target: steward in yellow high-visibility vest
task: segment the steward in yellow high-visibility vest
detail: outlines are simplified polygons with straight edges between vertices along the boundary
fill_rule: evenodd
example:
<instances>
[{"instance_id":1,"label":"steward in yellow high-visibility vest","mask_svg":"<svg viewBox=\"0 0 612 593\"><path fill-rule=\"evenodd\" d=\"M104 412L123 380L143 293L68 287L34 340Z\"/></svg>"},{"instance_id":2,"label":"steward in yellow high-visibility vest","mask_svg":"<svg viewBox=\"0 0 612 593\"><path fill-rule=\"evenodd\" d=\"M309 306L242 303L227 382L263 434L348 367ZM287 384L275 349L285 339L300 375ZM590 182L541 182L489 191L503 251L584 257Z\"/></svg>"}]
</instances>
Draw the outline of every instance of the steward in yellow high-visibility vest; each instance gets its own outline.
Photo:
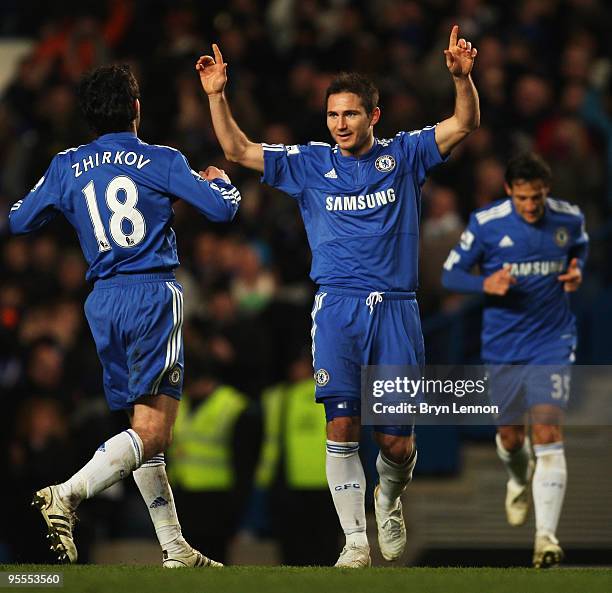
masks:
<instances>
[{"instance_id":1,"label":"steward in yellow high-visibility vest","mask_svg":"<svg viewBox=\"0 0 612 593\"><path fill-rule=\"evenodd\" d=\"M314 399L315 386L309 361L304 366L299 359L292 368L306 368L306 379L303 372L298 374L299 380L270 388L262 394L262 402L264 433L263 443L255 475L255 483L259 493L263 490L267 491L267 507L273 532L278 538L281 549L281 560L283 564L296 565L333 565L338 552L339 526L326 478L326 424L325 415ZM296 525L304 526L296 535Z\"/></svg>"},{"instance_id":2,"label":"steward in yellow high-visibility vest","mask_svg":"<svg viewBox=\"0 0 612 593\"><path fill-rule=\"evenodd\" d=\"M234 427L239 416L248 406L248 399L232 387L226 385L217 387L203 402L191 402L188 396L181 400L175 425L173 441L169 453L171 464L169 479L185 490L194 491L228 490L233 487L235 478L233 470L231 445Z\"/></svg>"},{"instance_id":3,"label":"steward in yellow high-visibility vest","mask_svg":"<svg viewBox=\"0 0 612 593\"><path fill-rule=\"evenodd\" d=\"M255 483L259 488L269 488L279 471L283 472L285 482L288 488L299 490L320 489L328 489L325 470L326 448L325 417L320 411L314 400L314 381L309 378L293 384L283 384L275 386L265 391L262 396L262 403L264 422L264 439L259 463L256 470ZM282 448L283 467L279 468Z\"/></svg>"},{"instance_id":4,"label":"steward in yellow high-visibility vest","mask_svg":"<svg viewBox=\"0 0 612 593\"><path fill-rule=\"evenodd\" d=\"M222 562L226 561L229 542L241 517L241 508L239 490L245 487L238 482L245 482L238 474L237 460L242 454L243 445L237 450L239 426L249 406L249 401L246 397L231 386L216 384L212 379L194 383L191 397L188 391L180 402L174 430L173 442L167 453L169 478L173 486L175 498L184 515L182 523L184 533L194 547L207 550Z\"/></svg>"}]
</instances>

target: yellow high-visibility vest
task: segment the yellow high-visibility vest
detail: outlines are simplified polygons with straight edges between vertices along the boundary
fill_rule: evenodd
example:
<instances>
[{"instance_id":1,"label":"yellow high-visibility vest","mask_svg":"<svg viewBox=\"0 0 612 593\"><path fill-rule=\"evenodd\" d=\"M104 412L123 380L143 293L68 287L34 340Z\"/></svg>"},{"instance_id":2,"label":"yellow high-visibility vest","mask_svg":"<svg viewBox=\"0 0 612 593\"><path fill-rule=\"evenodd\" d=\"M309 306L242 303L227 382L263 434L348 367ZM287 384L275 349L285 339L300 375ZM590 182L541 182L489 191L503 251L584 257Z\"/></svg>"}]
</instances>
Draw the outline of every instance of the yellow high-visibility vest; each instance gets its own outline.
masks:
<instances>
[{"instance_id":1,"label":"yellow high-visibility vest","mask_svg":"<svg viewBox=\"0 0 612 593\"><path fill-rule=\"evenodd\" d=\"M234 427L239 416L248 405L247 398L230 386L220 386L192 412L193 404L187 397L183 397L180 403L174 430L174 440L168 452L169 460L169 479L183 489L192 491L229 490L234 484L234 477L231 446Z\"/></svg>"},{"instance_id":2,"label":"yellow high-visibility vest","mask_svg":"<svg viewBox=\"0 0 612 593\"><path fill-rule=\"evenodd\" d=\"M301 490L316 489L327 489L327 482L325 469L326 453L326 422L323 407L315 403L314 396L315 385L311 378L292 385L279 385L265 391L262 397L262 403L264 415L264 440L255 476L257 486L268 489L276 475L281 454L281 445L284 446L285 475L288 488Z\"/></svg>"}]
</instances>

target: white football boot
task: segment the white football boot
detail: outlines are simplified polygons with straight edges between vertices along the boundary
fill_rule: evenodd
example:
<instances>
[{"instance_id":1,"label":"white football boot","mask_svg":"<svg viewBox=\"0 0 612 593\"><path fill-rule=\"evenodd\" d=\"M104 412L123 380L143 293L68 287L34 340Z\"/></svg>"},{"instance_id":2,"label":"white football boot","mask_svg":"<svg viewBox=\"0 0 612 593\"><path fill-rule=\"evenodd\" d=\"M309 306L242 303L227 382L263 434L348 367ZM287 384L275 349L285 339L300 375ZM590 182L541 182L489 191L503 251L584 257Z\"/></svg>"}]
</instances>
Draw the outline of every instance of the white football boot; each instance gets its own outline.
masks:
<instances>
[{"instance_id":1,"label":"white football boot","mask_svg":"<svg viewBox=\"0 0 612 593\"><path fill-rule=\"evenodd\" d=\"M189 547L183 553L179 554L175 553L171 555L165 550L163 552L163 568L169 568L198 567L210 567L219 568L225 566L221 563L213 560L205 556L193 548Z\"/></svg>"},{"instance_id":2,"label":"white football boot","mask_svg":"<svg viewBox=\"0 0 612 593\"><path fill-rule=\"evenodd\" d=\"M382 511L378 505L377 498L380 486L377 485L374 492L374 503L379 545L382 555L386 561L391 561L396 560L403 554L406 544L406 530L403 516L401 500L398 498L396 505L391 511L387 512Z\"/></svg>"},{"instance_id":3,"label":"white football boot","mask_svg":"<svg viewBox=\"0 0 612 593\"><path fill-rule=\"evenodd\" d=\"M507 522L512 526L519 526L524 524L527 518L529 511L531 496L531 484L535 466L534 460L530 460L528 467L528 478L526 484L521 485L512 480L508 480L506 492L505 506Z\"/></svg>"},{"instance_id":4,"label":"white football boot","mask_svg":"<svg viewBox=\"0 0 612 593\"><path fill-rule=\"evenodd\" d=\"M50 486L36 492L32 501L32 505L39 510L47 526L47 536L51 551L58 555L58 560L63 563L76 563L78 555L73 539L73 531L76 519L76 514L64 506L57 492L57 486Z\"/></svg>"},{"instance_id":5,"label":"white football boot","mask_svg":"<svg viewBox=\"0 0 612 593\"><path fill-rule=\"evenodd\" d=\"M564 553L558 542L557 538L551 535L546 534L544 535L536 536L535 541L533 560L533 564L534 568L548 568L556 566L560 564L564 557Z\"/></svg>"},{"instance_id":6,"label":"white football boot","mask_svg":"<svg viewBox=\"0 0 612 593\"><path fill-rule=\"evenodd\" d=\"M351 543L344 546L344 547L335 566L341 568L363 568L371 566L370 550L368 546L359 546L355 543Z\"/></svg>"}]
</instances>

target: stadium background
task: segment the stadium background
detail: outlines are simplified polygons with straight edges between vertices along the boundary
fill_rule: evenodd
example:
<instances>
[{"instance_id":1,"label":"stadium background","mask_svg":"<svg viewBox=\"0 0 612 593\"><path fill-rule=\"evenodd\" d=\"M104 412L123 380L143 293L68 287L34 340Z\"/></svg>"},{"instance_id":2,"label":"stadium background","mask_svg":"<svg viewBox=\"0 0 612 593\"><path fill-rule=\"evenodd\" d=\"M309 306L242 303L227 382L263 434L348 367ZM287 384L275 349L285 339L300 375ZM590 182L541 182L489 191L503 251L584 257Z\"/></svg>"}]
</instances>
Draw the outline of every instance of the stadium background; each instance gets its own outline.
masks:
<instances>
[{"instance_id":1,"label":"stadium background","mask_svg":"<svg viewBox=\"0 0 612 593\"><path fill-rule=\"evenodd\" d=\"M605 0L526 0L519 2L446 1L240 0L185 2L154 0L47 3L35 0L5 0L0 7L0 209L4 213L31 189L56 152L91 139L75 104L74 87L83 71L111 61L129 62L141 83L142 140L178 147L195 168L222 165L243 194L241 210L231 226L210 225L180 202L174 207L181 265L179 279L185 288L186 392L206 394L213 381L239 389L249 402L232 441L234 484L228 491L200 494L217 509L227 505L235 521L217 527L231 543L228 555L236 561L270 563L284 557L278 527L286 518L286 505L264 506L259 488L252 496L255 469L264 435L261 394L272 385L297 383L308 375L310 312L314 287L308 279L309 251L297 207L291 199L258 183L257 175L225 162L212 131L207 104L194 69L195 59L218 41L229 64L228 94L237 121L255 141L291 143L328 139L322 107L323 92L335 71L356 69L372 76L381 90L382 119L376 130L378 138L436 122L452 112L453 88L441 55L454 22L479 50L474 76L480 94L482 126L431 177L423 190L422 253L420 301L429 363L477 362L479 300L444 293L438 271L472 209L502 196L504 164L509 156L527 147L541 152L554 169L553 195L581 205L593 243L585 284L573 301L580 325L579 363L605 364L612 360L611 264L609 259L612 194L612 100L608 36L612 13ZM5 215L0 218L0 428L3 508L10 509L0 527L0 561L48 561L38 522L26 506L33 489L64 478L85 462L98 445L125 423L124 417L107 413L102 394L100 369L81 307L87 293L84 264L72 228L58 219L43 232L24 238L9 237ZM408 495L407 517L413 543L408 562L527 563L532 536L527 528L518 535L501 523L503 470L494 457L490 428L463 430L452 428L420 431L419 476ZM601 514L612 491L609 475L610 431L596 429L569 435L570 490L561 529L569 533L574 562L593 561L612 549L612 517ZM131 480L83 506L77 536L82 560L155 559L157 552L145 509ZM178 504L183 526L206 522L202 502ZM309 520L313 532L330 510L322 509ZM364 439L364 459L372 470L372 446Z\"/></svg>"}]
</instances>

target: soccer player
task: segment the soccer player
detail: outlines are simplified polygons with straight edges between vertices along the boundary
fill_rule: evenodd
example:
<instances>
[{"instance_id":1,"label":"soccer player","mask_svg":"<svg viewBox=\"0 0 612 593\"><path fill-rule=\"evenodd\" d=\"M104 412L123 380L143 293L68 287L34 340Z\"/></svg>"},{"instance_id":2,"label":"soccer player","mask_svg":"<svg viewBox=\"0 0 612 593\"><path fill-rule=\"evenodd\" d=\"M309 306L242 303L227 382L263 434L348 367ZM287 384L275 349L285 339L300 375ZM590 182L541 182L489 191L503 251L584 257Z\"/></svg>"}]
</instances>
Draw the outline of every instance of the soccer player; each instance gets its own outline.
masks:
<instances>
[{"instance_id":1,"label":"soccer player","mask_svg":"<svg viewBox=\"0 0 612 593\"><path fill-rule=\"evenodd\" d=\"M570 365L574 360L576 337L575 319L570 310L568 294L579 289L588 248L583 216L577 206L549 197L551 173L547 164L536 154L523 154L509 161L505 177L507 197L473 213L459 243L445 261L442 281L448 290L486 294L482 333L482 359L490 366L489 387L492 403L499 406L496 441L498 454L509 475L505 505L508 523L515 526L525 523L529 506L529 487L532 482L536 529L533 563L536 568L552 566L561 562L563 555L556 534L566 486L567 476L561 425L569 395ZM535 464L533 460L525 422L525 412L531 425ZM475 265L480 266L480 275L470 275L470 269Z\"/></svg>"},{"instance_id":2,"label":"soccer player","mask_svg":"<svg viewBox=\"0 0 612 593\"><path fill-rule=\"evenodd\" d=\"M428 171L442 161L458 143L479 125L479 99L470 75L477 52L467 40L458 38L458 26L453 26L445 56L455 86L456 98L454 114L439 124L410 132L400 132L391 139L381 140L374 137L374 127L381 117L377 90L369 80L355 72L338 75L327 90L325 104L327 125L336 147L319 141L297 146L260 144L249 140L232 117L224 91L227 80L226 67L219 48L213 44L214 57L202 56L196 64L204 91L208 95L214 128L227 159L263 173L262 181L281 190L298 200L313 256L311 277L319 286L312 312L312 349L316 383L316 399L325 405L327 424L327 474L329 487L347 542L335 566L360 567L371 565L364 506L365 477L358 453L360 433L360 374L362 365L395 364L423 364L424 347L416 298L420 192ZM410 426L377 426L375 436L381 450L376 463L380 479L374 495L380 547L385 560L396 560L405 549L406 537L400 497L411 478L417 457Z\"/></svg>"},{"instance_id":3,"label":"soccer player","mask_svg":"<svg viewBox=\"0 0 612 593\"><path fill-rule=\"evenodd\" d=\"M61 212L75 228L88 266L87 279L95 284L84 306L103 369L105 394L111 410L127 409L132 427L104 442L86 465L67 481L38 490L33 501L47 524L51 548L62 561L77 562L77 552L73 539L75 511L82 500L93 496L128 475L132 474L148 508L163 552L163 567L198 566L222 566L191 548L183 538L165 468L164 453L169 444L183 385L183 353L182 340L183 300L182 287L175 281L174 270L178 265L175 235L170 225L173 217L172 202L183 199L212 221L229 221L235 216L241 196L222 170L212 167L199 174L191 169L184 156L173 148L147 144L137 137L140 115L139 85L127 65L99 68L83 78L79 88L80 107L97 136L94 142L57 153L44 175L26 197L13 205L9 217L10 230L18 234L36 231Z\"/></svg>"}]
</instances>

